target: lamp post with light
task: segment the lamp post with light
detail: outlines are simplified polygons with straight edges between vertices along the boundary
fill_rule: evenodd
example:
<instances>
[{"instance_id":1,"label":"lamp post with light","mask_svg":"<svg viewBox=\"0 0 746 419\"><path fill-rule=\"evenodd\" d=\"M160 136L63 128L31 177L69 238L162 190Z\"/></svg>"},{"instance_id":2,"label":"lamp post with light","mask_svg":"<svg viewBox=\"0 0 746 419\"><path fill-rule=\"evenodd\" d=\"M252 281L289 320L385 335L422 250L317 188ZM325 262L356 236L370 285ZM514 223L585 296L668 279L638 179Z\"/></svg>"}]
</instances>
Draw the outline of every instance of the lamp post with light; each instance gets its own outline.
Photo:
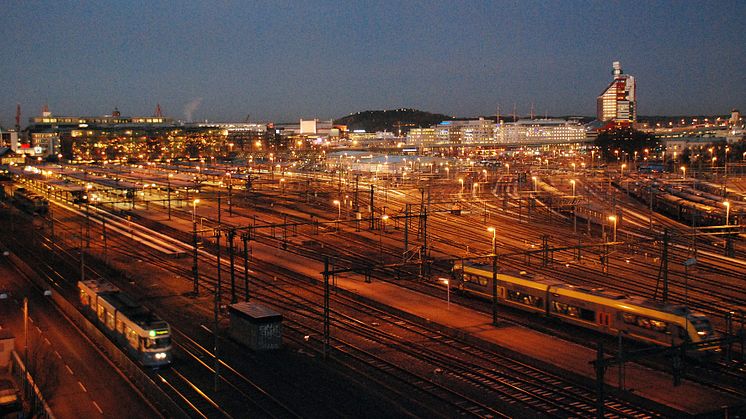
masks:
<instances>
[{"instance_id":1,"label":"lamp post with light","mask_svg":"<svg viewBox=\"0 0 746 419\"><path fill-rule=\"evenodd\" d=\"M614 215L612 215L608 217L609 220L613 222L613 241L616 242L617 238L617 217Z\"/></svg>"},{"instance_id":2,"label":"lamp post with light","mask_svg":"<svg viewBox=\"0 0 746 419\"><path fill-rule=\"evenodd\" d=\"M168 220L171 220L171 179L173 176L172 172L171 174L170 172L167 177L167 191L168 211Z\"/></svg>"},{"instance_id":3,"label":"lamp post with light","mask_svg":"<svg viewBox=\"0 0 746 419\"><path fill-rule=\"evenodd\" d=\"M193 199L193 211L192 215L193 231L193 264L192 268L193 274L193 294L196 298L199 294L199 290L198 257L198 242L197 235L196 212L196 205L201 201L198 199Z\"/></svg>"},{"instance_id":4,"label":"lamp post with light","mask_svg":"<svg viewBox=\"0 0 746 419\"><path fill-rule=\"evenodd\" d=\"M726 212L725 225L728 226L729 224L729 220L730 202L728 201L724 201L723 204L726 208Z\"/></svg>"},{"instance_id":5,"label":"lamp post with light","mask_svg":"<svg viewBox=\"0 0 746 419\"><path fill-rule=\"evenodd\" d=\"M496 254L496 228L494 227L489 227L488 226L487 231L492 233L492 251L493 255Z\"/></svg>"}]
</instances>

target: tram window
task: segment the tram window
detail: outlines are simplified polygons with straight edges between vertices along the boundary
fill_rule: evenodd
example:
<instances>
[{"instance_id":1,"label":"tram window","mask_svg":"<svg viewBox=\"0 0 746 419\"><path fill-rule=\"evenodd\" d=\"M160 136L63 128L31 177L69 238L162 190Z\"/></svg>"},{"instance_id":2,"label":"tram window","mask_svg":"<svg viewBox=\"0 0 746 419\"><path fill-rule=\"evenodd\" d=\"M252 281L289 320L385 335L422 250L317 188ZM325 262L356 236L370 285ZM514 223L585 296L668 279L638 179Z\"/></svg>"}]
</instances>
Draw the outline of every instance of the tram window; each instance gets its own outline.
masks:
<instances>
[{"instance_id":1,"label":"tram window","mask_svg":"<svg viewBox=\"0 0 746 419\"><path fill-rule=\"evenodd\" d=\"M667 326L666 322L650 319L650 324L652 329L658 331L663 332L667 330Z\"/></svg>"},{"instance_id":2,"label":"tram window","mask_svg":"<svg viewBox=\"0 0 746 419\"><path fill-rule=\"evenodd\" d=\"M580 309L580 318L587 321L595 321L596 318L595 311L586 309Z\"/></svg>"},{"instance_id":3,"label":"tram window","mask_svg":"<svg viewBox=\"0 0 746 419\"><path fill-rule=\"evenodd\" d=\"M642 317L638 317L637 320L637 325L641 327L647 328L651 328L650 325L650 320L646 318Z\"/></svg>"},{"instance_id":4,"label":"tram window","mask_svg":"<svg viewBox=\"0 0 746 419\"><path fill-rule=\"evenodd\" d=\"M637 320L635 315L628 313L623 313L623 321L628 324L637 324Z\"/></svg>"},{"instance_id":5,"label":"tram window","mask_svg":"<svg viewBox=\"0 0 746 419\"><path fill-rule=\"evenodd\" d=\"M155 339L149 338L144 340L144 347L147 349L152 349L165 348L170 345L171 337L164 337Z\"/></svg>"},{"instance_id":6,"label":"tram window","mask_svg":"<svg viewBox=\"0 0 746 419\"><path fill-rule=\"evenodd\" d=\"M138 336L136 332L128 327L127 330L127 337L132 347L136 349L138 341Z\"/></svg>"},{"instance_id":7,"label":"tram window","mask_svg":"<svg viewBox=\"0 0 746 419\"><path fill-rule=\"evenodd\" d=\"M109 329L114 330L115 323L114 322L114 317L113 313L111 313L107 312L106 321L106 325Z\"/></svg>"}]
</instances>

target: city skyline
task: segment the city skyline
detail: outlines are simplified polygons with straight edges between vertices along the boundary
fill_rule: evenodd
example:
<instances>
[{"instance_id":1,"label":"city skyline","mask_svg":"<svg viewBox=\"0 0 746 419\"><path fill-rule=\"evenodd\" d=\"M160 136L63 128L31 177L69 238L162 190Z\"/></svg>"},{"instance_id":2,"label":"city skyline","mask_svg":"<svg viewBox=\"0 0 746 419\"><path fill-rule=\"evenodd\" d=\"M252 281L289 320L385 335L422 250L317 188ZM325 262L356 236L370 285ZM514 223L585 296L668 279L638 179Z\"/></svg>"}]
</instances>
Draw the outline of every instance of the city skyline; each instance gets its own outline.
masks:
<instances>
[{"instance_id":1,"label":"city skyline","mask_svg":"<svg viewBox=\"0 0 746 419\"><path fill-rule=\"evenodd\" d=\"M74 4L13 4L0 19L5 56L1 68L5 83L1 86L0 125L12 128L17 103L22 104L22 127L47 104L56 115L102 115L117 107L125 115L151 115L159 103L165 115L184 120L244 120L250 113L252 121L292 121L302 118L334 118L369 109L412 108L458 116L492 115L499 105L501 114L529 114L531 107L536 115L593 115L597 96L611 81L611 61L620 61L638 81L639 115L727 114L731 108L743 108L746 85L741 69L745 63L740 47L746 40L738 21L744 3L696 3L655 2L650 4L565 2L545 11L540 3L471 3L457 7L450 4L343 3L247 5L228 3L217 5L188 4L178 10L162 5L135 6L111 2L87 7Z\"/></svg>"}]
</instances>

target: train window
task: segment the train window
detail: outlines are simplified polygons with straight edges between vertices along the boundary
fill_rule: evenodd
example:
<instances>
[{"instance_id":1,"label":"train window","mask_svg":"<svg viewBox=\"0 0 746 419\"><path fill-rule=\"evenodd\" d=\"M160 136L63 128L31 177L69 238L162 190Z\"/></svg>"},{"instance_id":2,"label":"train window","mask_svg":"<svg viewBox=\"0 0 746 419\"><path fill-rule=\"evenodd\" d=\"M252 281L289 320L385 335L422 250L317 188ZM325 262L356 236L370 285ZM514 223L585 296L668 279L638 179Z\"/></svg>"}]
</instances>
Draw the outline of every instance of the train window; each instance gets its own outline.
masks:
<instances>
[{"instance_id":1,"label":"train window","mask_svg":"<svg viewBox=\"0 0 746 419\"><path fill-rule=\"evenodd\" d=\"M586 309L579 309L580 311L580 318L587 321L591 321L591 322L595 321L596 317L595 311Z\"/></svg>"},{"instance_id":2,"label":"train window","mask_svg":"<svg viewBox=\"0 0 746 419\"><path fill-rule=\"evenodd\" d=\"M540 307L543 305L543 301L541 297L538 297L518 291L508 290L507 293L506 299L523 304L531 306Z\"/></svg>"},{"instance_id":3,"label":"train window","mask_svg":"<svg viewBox=\"0 0 746 419\"><path fill-rule=\"evenodd\" d=\"M113 313L111 313L107 312L106 321L106 325L109 329L114 330L115 326L114 316Z\"/></svg>"},{"instance_id":4,"label":"train window","mask_svg":"<svg viewBox=\"0 0 746 419\"><path fill-rule=\"evenodd\" d=\"M637 324L637 319L635 315L628 313L623 313L623 321L628 324Z\"/></svg>"},{"instance_id":5,"label":"train window","mask_svg":"<svg viewBox=\"0 0 746 419\"><path fill-rule=\"evenodd\" d=\"M664 332L667 330L667 326L666 322L651 319L650 321L650 325L652 329L660 332Z\"/></svg>"},{"instance_id":6,"label":"train window","mask_svg":"<svg viewBox=\"0 0 746 419\"><path fill-rule=\"evenodd\" d=\"M464 281L467 282L475 284L481 286L486 287L488 282L487 278L475 275L469 274L465 274L464 277Z\"/></svg>"},{"instance_id":7,"label":"train window","mask_svg":"<svg viewBox=\"0 0 746 419\"><path fill-rule=\"evenodd\" d=\"M144 347L147 349L152 349L165 348L169 346L171 341L171 337L164 337L155 339L149 338L144 340Z\"/></svg>"},{"instance_id":8,"label":"train window","mask_svg":"<svg viewBox=\"0 0 746 419\"><path fill-rule=\"evenodd\" d=\"M132 347L135 348L137 347L138 337L135 331L129 328L129 327L125 330L127 330L127 337Z\"/></svg>"}]
</instances>

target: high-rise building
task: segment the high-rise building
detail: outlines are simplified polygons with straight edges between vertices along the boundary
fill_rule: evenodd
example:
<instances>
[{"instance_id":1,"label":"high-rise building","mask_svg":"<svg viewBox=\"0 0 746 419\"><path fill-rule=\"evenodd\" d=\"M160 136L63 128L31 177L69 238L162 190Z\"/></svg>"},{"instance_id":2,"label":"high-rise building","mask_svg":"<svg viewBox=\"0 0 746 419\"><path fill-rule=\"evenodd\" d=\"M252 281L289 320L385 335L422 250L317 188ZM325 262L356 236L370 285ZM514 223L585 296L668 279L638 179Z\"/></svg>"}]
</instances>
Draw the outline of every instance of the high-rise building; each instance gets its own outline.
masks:
<instances>
[{"instance_id":1,"label":"high-rise building","mask_svg":"<svg viewBox=\"0 0 746 419\"><path fill-rule=\"evenodd\" d=\"M613 73L614 79L597 99L597 120L612 123L615 125L632 125L636 120L636 87L634 77L623 73L620 62L616 61L613 64Z\"/></svg>"}]
</instances>

